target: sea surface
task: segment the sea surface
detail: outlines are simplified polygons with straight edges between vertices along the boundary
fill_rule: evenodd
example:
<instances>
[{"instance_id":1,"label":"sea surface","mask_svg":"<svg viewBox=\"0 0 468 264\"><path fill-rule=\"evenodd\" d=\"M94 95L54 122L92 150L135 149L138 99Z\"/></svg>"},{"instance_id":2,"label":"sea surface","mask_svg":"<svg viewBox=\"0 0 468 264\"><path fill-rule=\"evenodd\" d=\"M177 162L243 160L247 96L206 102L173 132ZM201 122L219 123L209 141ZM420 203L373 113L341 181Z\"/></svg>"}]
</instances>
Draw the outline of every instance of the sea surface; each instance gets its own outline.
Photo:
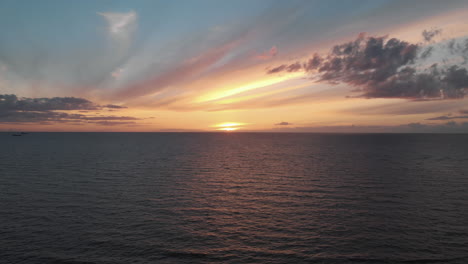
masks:
<instances>
[{"instance_id":1,"label":"sea surface","mask_svg":"<svg viewBox=\"0 0 468 264\"><path fill-rule=\"evenodd\" d=\"M14 138L8 133L0 133L0 263L264 263L468 263L468 135L432 134L313 134L235 133L33 133Z\"/></svg>"}]
</instances>

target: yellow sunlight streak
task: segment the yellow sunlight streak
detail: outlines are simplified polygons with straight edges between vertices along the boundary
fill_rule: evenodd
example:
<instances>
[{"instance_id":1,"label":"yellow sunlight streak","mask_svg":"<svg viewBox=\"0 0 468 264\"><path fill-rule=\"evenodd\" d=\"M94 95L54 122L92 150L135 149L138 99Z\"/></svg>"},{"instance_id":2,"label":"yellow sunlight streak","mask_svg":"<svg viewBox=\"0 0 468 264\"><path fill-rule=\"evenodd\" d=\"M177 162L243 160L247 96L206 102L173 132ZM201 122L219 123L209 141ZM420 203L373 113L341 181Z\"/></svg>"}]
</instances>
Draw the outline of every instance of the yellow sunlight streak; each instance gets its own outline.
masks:
<instances>
[{"instance_id":1,"label":"yellow sunlight streak","mask_svg":"<svg viewBox=\"0 0 468 264\"><path fill-rule=\"evenodd\" d=\"M236 98L226 99L218 102L216 103L223 104L227 104L234 103L247 100L256 98L261 97L282 93L288 91L299 89L309 86L310 86L314 85L310 83L306 83L304 84L298 85L281 89L274 90L256 94L244 96Z\"/></svg>"},{"instance_id":2,"label":"yellow sunlight streak","mask_svg":"<svg viewBox=\"0 0 468 264\"><path fill-rule=\"evenodd\" d=\"M243 92L271 85L282 82L289 79L298 77L304 75L301 71L283 76L272 78L265 80L254 82L237 88L214 92L210 94L203 96L196 101L197 103L211 101L234 95Z\"/></svg>"},{"instance_id":3,"label":"yellow sunlight streak","mask_svg":"<svg viewBox=\"0 0 468 264\"><path fill-rule=\"evenodd\" d=\"M239 129L243 126L247 124L246 123L230 122L223 122L225 123L220 123L213 126L211 127L215 127L217 131L234 131Z\"/></svg>"},{"instance_id":4,"label":"yellow sunlight streak","mask_svg":"<svg viewBox=\"0 0 468 264\"><path fill-rule=\"evenodd\" d=\"M240 129L236 127L226 127L224 128L220 128L216 130L223 131L234 131Z\"/></svg>"}]
</instances>

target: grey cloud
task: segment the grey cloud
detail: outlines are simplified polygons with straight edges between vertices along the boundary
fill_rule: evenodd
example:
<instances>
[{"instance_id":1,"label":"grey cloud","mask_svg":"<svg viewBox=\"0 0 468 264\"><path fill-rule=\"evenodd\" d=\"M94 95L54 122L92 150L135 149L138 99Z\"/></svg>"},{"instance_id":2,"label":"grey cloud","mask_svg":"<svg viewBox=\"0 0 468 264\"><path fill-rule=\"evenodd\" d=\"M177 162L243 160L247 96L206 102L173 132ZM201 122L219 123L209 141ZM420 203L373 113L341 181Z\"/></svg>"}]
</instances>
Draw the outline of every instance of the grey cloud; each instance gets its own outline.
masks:
<instances>
[{"instance_id":1,"label":"grey cloud","mask_svg":"<svg viewBox=\"0 0 468 264\"><path fill-rule=\"evenodd\" d=\"M468 114L468 110L463 110L463 109L459 111L459 113L464 114Z\"/></svg>"},{"instance_id":2,"label":"grey cloud","mask_svg":"<svg viewBox=\"0 0 468 264\"><path fill-rule=\"evenodd\" d=\"M79 119L86 120L102 120L106 121L119 120L141 120L138 118L127 116L96 116L88 117L90 116L86 116Z\"/></svg>"},{"instance_id":3,"label":"grey cloud","mask_svg":"<svg viewBox=\"0 0 468 264\"><path fill-rule=\"evenodd\" d=\"M410 124L403 125L403 127L406 126L412 129L424 129L427 125L419 123L408 123Z\"/></svg>"},{"instance_id":4,"label":"grey cloud","mask_svg":"<svg viewBox=\"0 0 468 264\"><path fill-rule=\"evenodd\" d=\"M450 121L443 124L427 124L415 123L404 125L398 127L397 131L409 132L424 133L468 133L468 122L458 123L454 121Z\"/></svg>"},{"instance_id":5,"label":"grey cloud","mask_svg":"<svg viewBox=\"0 0 468 264\"><path fill-rule=\"evenodd\" d=\"M284 71L287 67L287 65L281 65L274 68L270 69L268 69L267 73L269 74L278 73Z\"/></svg>"},{"instance_id":6,"label":"grey cloud","mask_svg":"<svg viewBox=\"0 0 468 264\"><path fill-rule=\"evenodd\" d=\"M371 106L365 104L357 106L343 108L340 112L345 113L353 113L361 115L404 115L427 114L439 115L442 113L458 112L459 109L467 105L467 99L463 100L459 100L455 101L451 100L423 100L408 104L407 102L401 101L391 101L387 103Z\"/></svg>"},{"instance_id":7,"label":"grey cloud","mask_svg":"<svg viewBox=\"0 0 468 264\"><path fill-rule=\"evenodd\" d=\"M302 70L313 75L316 80L333 84L344 83L356 87L355 91L361 92L360 97L371 98L402 98L414 100L443 99L454 99L463 98L468 87L468 73L466 69L458 65L443 67L436 64L422 70L417 69L416 61L427 58L432 53L432 46L421 52L421 44L414 44L394 38L382 37L367 37L362 32L354 41L334 46L328 54L324 56L316 54L310 59L302 64L296 62L292 64L284 64L268 70L269 74ZM466 52L458 45L453 44L455 52ZM427 38L431 38L437 33L426 31ZM468 41L466 48L468 54Z\"/></svg>"},{"instance_id":8,"label":"grey cloud","mask_svg":"<svg viewBox=\"0 0 468 264\"><path fill-rule=\"evenodd\" d=\"M3 94L5 95L0 95L0 111L40 111L63 110L95 110L99 109L99 106L83 98L67 97L39 98L19 98L15 95Z\"/></svg>"},{"instance_id":9,"label":"grey cloud","mask_svg":"<svg viewBox=\"0 0 468 264\"><path fill-rule=\"evenodd\" d=\"M307 61L304 65L304 69L307 71L310 71L316 69L320 66L324 59L319 55L316 53L315 53L312 58Z\"/></svg>"},{"instance_id":10,"label":"grey cloud","mask_svg":"<svg viewBox=\"0 0 468 264\"><path fill-rule=\"evenodd\" d=\"M123 109L128 107L116 105L110 104L102 106L106 108L119 109Z\"/></svg>"},{"instance_id":11,"label":"grey cloud","mask_svg":"<svg viewBox=\"0 0 468 264\"><path fill-rule=\"evenodd\" d=\"M329 126L307 127L288 127L274 128L273 131L278 132L293 132L316 133L468 133L468 122L459 123L452 121L441 124L435 124L413 123L391 126L362 126L358 125L340 126Z\"/></svg>"},{"instance_id":12,"label":"grey cloud","mask_svg":"<svg viewBox=\"0 0 468 264\"><path fill-rule=\"evenodd\" d=\"M443 115L445 116L441 116L425 119L428 120L447 120L452 119L452 117L448 116Z\"/></svg>"},{"instance_id":13,"label":"grey cloud","mask_svg":"<svg viewBox=\"0 0 468 264\"><path fill-rule=\"evenodd\" d=\"M434 47L430 46L431 47L428 47L422 52L420 56L422 59L426 59L427 58L432 54Z\"/></svg>"},{"instance_id":14,"label":"grey cloud","mask_svg":"<svg viewBox=\"0 0 468 264\"><path fill-rule=\"evenodd\" d=\"M302 65L298 62L295 63L290 65L289 65L286 70L289 72L294 72L298 71L302 69Z\"/></svg>"},{"instance_id":15,"label":"grey cloud","mask_svg":"<svg viewBox=\"0 0 468 264\"><path fill-rule=\"evenodd\" d=\"M442 115L444 116L440 116L426 119L427 120L444 120L461 119L468 119L468 116L452 116Z\"/></svg>"},{"instance_id":16,"label":"grey cloud","mask_svg":"<svg viewBox=\"0 0 468 264\"><path fill-rule=\"evenodd\" d=\"M422 33L422 35L424 39L426 42L430 42L434 37L442 33L442 29L433 29L429 30L424 30Z\"/></svg>"},{"instance_id":17,"label":"grey cloud","mask_svg":"<svg viewBox=\"0 0 468 264\"><path fill-rule=\"evenodd\" d=\"M94 110L98 111L104 108L124 108L112 105L100 106L88 100L82 98L66 97L42 98L19 98L15 95L0 95L0 123L37 123L41 124L70 123L77 124L92 123L100 125L114 125L134 123L138 118L127 116L110 116L90 115L71 113L65 111L79 110L80 113L84 113L90 110Z\"/></svg>"},{"instance_id":18,"label":"grey cloud","mask_svg":"<svg viewBox=\"0 0 468 264\"><path fill-rule=\"evenodd\" d=\"M457 39L453 39L449 41L446 47L448 50L452 55L459 55L465 60L461 63L464 64L464 65L468 63L468 38L464 39L460 39L462 40Z\"/></svg>"},{"instance_id":19,"label":"grey cloud","mask_svg":"<svg viewBox=\"0 0 468 264\"><path fill-rule=\"evenodd\" d=\"M99 124L103 122L124 121L135 121L140 119L134 117L124 116L88 116L80 114L71 114L63 112L45 111L41 112L33 111L9 111L7 112L0 112L0 123L28 123L45 122L68 123L72 122L89 123L95 123Z\"/></svg>"},{"instance_id":20,"label":"grey cloud","mask_svg":"<svg viewBox=\"0 0 468 264\"><path fill-rule=\"evenodd\" d=\"M0 111L0 123L19 123L42 122L51 122L53 121L58 122L62 122L66 120L77 120L84 115L78 114L71 114L60 112L44 111L46 112L28 111Z\"/></svg>"},{"instance_id":21,"label":"grey cloud","mask_svg":"<svg viewBox=\"0 0 468 264\"><path fill-rule=\"evenodd\" d=\"M109 126L126 125L133 125L136 123L134 122L120 122L112 121L114 122L108 121L99 121L95 122L89 122L91 123L98 124L96 125Z\"/></svg>"},{"instance_id":22,"label":"grey cloud","mask_svg":"<svg viewBox=\"0 0 468 264\"><path fill-rule=\"evenodd\" d=\"M292 125L292 123L286 122L281 122L279 123L274 124L276 125L283 126Z\"/></svg>"},{"instance_id":23,"label":"grey cloud","mask_svg":"<svg viewBox=\"0 0 468 264\"><path fill-rule=\"evenodd\" d=\"M287 65L285 64L279 66L271 69L268 69L267 73L270 74L282 72L284 71L289 72L295 72L299 71L303 69L303 64L302 66L300 62L295 62L295 63Z\"/></svg>"},{"instance_id":24,"label":"grey cloud","mask_svg":"<svg viewBox=\"0 0 468 264\"><path fill-rule=\"evenodd\" d=\"M13 94L0 94L0 110L31 111L43 111L66 110L80 110L84 111L91 110L99 110L103 108L120 109L126 108L128 107L111 104L104 105L102 106L94 103L86 99L73 97L63 97L41 98L20 98Z\"/></svg>"}]
</instances>

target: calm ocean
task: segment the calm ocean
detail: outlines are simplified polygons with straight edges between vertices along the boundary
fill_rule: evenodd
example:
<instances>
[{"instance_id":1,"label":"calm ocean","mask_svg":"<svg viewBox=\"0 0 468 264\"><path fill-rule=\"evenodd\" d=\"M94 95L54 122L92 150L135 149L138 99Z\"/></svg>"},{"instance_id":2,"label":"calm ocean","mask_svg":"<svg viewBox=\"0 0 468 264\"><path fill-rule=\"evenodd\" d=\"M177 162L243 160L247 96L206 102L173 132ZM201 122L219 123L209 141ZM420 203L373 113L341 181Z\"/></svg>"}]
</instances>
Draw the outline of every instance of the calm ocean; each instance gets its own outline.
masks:
<instances>
[{"instance_id":1,"label":"calm ocean","mask_svg":"<svg viewBox=\"0 0 468 264\"><path fill-rule=\"evenodd\" d=\"M8 133L0 133L0 263L288 263L468 263L468 135L428 134L315 134L225 133L33 133L14 138Z\"/></svg>"}]
</instances>

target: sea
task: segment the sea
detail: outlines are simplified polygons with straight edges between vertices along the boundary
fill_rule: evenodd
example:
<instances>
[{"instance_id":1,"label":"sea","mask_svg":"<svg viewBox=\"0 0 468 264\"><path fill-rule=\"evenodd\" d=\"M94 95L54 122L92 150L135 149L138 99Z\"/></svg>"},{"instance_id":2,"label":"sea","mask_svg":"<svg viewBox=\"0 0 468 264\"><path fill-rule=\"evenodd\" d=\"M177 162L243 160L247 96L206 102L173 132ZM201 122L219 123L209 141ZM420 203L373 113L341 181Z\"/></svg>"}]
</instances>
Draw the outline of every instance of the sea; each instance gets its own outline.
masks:
<instances>
[{"instance_id":1,"label":"sea","mask_svg":"<svg viewBox=\"0 0 468 264\"><path fill-rule=\"evenodd\" d=\"M10 133L0 133L0 263L65 263L69 264L187 263L468 263L468 134L344 134L272 133L31 133L13 137Z\"/></svg>"}]
</instances>

